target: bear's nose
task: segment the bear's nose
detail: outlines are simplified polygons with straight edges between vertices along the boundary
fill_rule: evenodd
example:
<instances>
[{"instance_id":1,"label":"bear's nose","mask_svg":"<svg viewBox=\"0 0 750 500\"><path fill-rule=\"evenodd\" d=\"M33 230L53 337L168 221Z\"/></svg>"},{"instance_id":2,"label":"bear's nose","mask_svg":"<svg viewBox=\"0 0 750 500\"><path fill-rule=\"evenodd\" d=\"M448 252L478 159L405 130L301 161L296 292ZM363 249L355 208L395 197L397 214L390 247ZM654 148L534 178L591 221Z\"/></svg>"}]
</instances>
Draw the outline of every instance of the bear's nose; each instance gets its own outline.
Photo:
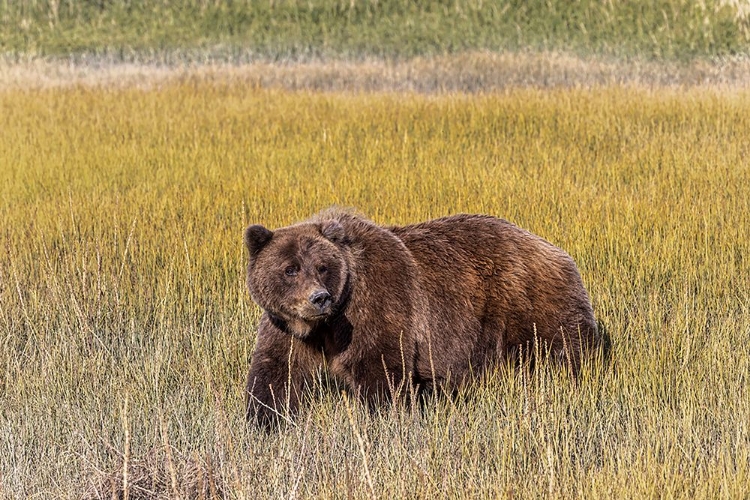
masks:
<instances>
[{"instance_id":1,"label":"bear's nose","mask_svg":"<svg viewBox=\"0 0 750 500\"><path fill-rule=\"evenodd\" d=\"M326 309L331 303L332 299L330 294L325 290L319 290L312 293L309 298L310 302L314 305L318 307L318 309L322 311Z\"/></svg>"}]
</instances>

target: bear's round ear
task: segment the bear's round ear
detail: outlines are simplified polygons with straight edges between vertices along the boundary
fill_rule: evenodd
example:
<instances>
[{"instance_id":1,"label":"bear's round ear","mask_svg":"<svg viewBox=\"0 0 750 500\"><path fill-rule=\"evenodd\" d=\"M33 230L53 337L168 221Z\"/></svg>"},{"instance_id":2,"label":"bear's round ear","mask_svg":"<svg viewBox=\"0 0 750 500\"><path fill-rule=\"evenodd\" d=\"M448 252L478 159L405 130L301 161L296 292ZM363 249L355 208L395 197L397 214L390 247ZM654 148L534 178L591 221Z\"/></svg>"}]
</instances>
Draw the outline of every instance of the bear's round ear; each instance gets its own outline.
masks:
<instances>
[{"instance_id":1,"label":"bear's round ear","mask_svg":"<svg viewBox=\"0 0 750 500\"><path fill-rule=\"evenodd\" d=\"M251 225L246 230L244 234L244 242L249 251L251 256L254 256L272 239L273 233L261 225Z\"/></svg>"},{"instance_id":2,"label":"bear's round ear","mask_svg":"<svg viewBox=\"0 0 750 500\"><path fill-rule=\"evenodd\" d=\"M341 223L337 220L331 219L322 222L320 228L321 234L327 239L335 243L339 243L343 241L345 237L345 232L344 228Z\"/></svg>"}]
</instances>

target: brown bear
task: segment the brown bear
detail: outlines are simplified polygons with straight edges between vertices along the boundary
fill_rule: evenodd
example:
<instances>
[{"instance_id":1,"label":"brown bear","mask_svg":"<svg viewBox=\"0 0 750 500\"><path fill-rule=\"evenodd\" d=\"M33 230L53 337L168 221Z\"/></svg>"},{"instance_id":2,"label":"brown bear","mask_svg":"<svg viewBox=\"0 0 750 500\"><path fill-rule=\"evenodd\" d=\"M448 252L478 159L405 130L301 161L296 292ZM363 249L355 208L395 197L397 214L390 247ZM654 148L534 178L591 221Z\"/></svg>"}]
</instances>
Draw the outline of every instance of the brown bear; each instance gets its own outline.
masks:
<instances>
[{"instance_id":1,"label":"brown bear","mask_svg":"<svg viewBox=\"0 0 750 500\"><path fill-rule=\"evenodd\" d=\"M322 367L372 404L388 399L402 381L427 389L447 383L458 384L477 375L518 347L541 341L577 371L581 357L600 341L590 300L573 259L556 246L504 220L484 215L455 215L408 226L381 227L363 217L343 210L329 209L308 220L272 232L260 225L249 226L244 237L250 256L246 280L253 299L263 310L247 382L247 418L269 426L281 415L296 412L304 387Z\"/></svg>"}]
</instances>

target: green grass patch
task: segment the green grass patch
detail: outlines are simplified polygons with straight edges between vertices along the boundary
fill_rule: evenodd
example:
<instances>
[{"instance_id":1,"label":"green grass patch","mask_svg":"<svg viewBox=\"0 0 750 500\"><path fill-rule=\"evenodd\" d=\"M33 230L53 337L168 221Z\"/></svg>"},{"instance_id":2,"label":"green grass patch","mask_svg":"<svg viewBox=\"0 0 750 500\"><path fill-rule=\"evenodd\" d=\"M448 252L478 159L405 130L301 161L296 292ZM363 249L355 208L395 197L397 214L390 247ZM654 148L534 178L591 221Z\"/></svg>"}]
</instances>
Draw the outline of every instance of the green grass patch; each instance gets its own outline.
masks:
<instances>
[{"instance_id":1,"label":"green grass patch","mask_svg":"<svg viewBox=\"0 0 750 500\"><path fill-rule=\"evenodd\" d=\"M133 499L144 485L172 496L224 491L237 498L303 497L504 498L747 497L750 493L750 401L747 396L750 367L750 169L750 95L746 91L601 89L540 91L518 90L488 96L294 93L197 80L150 90L74 88L0 92L0 447L0 496L78 498L113 474L115 484L127 483ZM405 223L457 212L482 212L504 217L568 250L578 263L598 317L612 338L611 359L587 364L578 386L549 366L535 373L503 370L457 399L429 402L422 412L396 406L373 416L333 391L323 391L306 408L295 425L270 436L244 425L242 387L260 313L245 291L242 231L251 222L278 228L332 204L355 206L381 224Z\"/></svg>"},{"instance_id":2,"label":"green grass patch","mask_svg":"<svg viewBox=\"0 0 750 500\"><path fill-rule=\"evenodd\" d=\"M677 0L610 2L583 0L579 1L447 0L432 2L411 2L400 0L314 0L302 2L286 0L239 0L223 2L204 0L153 0L138 2L127 0L60 0L48 1L24 0L13 2L0 1L0 51L13 56L96 54L128 60L166 56L170 61L208 58L239 61L255 58L365 57L406 57L452 53L470 50L515 51L519 50L566 51L585 54L672 59L747 54L750 43L750 20L735 6L721 0L698 2Z\"/></svg>"}]
</instances>

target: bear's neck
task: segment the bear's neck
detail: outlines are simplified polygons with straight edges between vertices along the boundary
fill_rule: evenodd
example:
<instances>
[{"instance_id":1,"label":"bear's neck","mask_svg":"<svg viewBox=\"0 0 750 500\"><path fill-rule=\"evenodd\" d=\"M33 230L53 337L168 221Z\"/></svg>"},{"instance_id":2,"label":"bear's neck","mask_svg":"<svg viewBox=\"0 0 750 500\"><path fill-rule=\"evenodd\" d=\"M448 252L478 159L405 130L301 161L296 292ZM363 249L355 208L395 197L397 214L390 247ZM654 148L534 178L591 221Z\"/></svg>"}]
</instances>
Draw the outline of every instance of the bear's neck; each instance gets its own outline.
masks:
<instances>
[{"instance_id":1,"label":"bear's neck","mask_svg":"<svg viewBox=\"0 0 750 500\"><path fill-rule=\"evenodd\" d=\"M343 312L339 312L326 319L313 325L300 320L289 321L268 312L269 318L276 328L293 337L324 352L328 357L339 354L346 350L350 343L352 338L353 326Z\"/></svg>"},{"instance_id":2,"label":"bear's neck","mask_svg":"<svg viewBox=\"0 0 750 500\"><path fill-rule=\"evenodd\" d=\"M315 325L311 325L303 320L297 319L286 319L269 312L268 316L274 326L283 332L298 339L305 341L309 338L315 329Z\"/></svg>"}]
</instances>

